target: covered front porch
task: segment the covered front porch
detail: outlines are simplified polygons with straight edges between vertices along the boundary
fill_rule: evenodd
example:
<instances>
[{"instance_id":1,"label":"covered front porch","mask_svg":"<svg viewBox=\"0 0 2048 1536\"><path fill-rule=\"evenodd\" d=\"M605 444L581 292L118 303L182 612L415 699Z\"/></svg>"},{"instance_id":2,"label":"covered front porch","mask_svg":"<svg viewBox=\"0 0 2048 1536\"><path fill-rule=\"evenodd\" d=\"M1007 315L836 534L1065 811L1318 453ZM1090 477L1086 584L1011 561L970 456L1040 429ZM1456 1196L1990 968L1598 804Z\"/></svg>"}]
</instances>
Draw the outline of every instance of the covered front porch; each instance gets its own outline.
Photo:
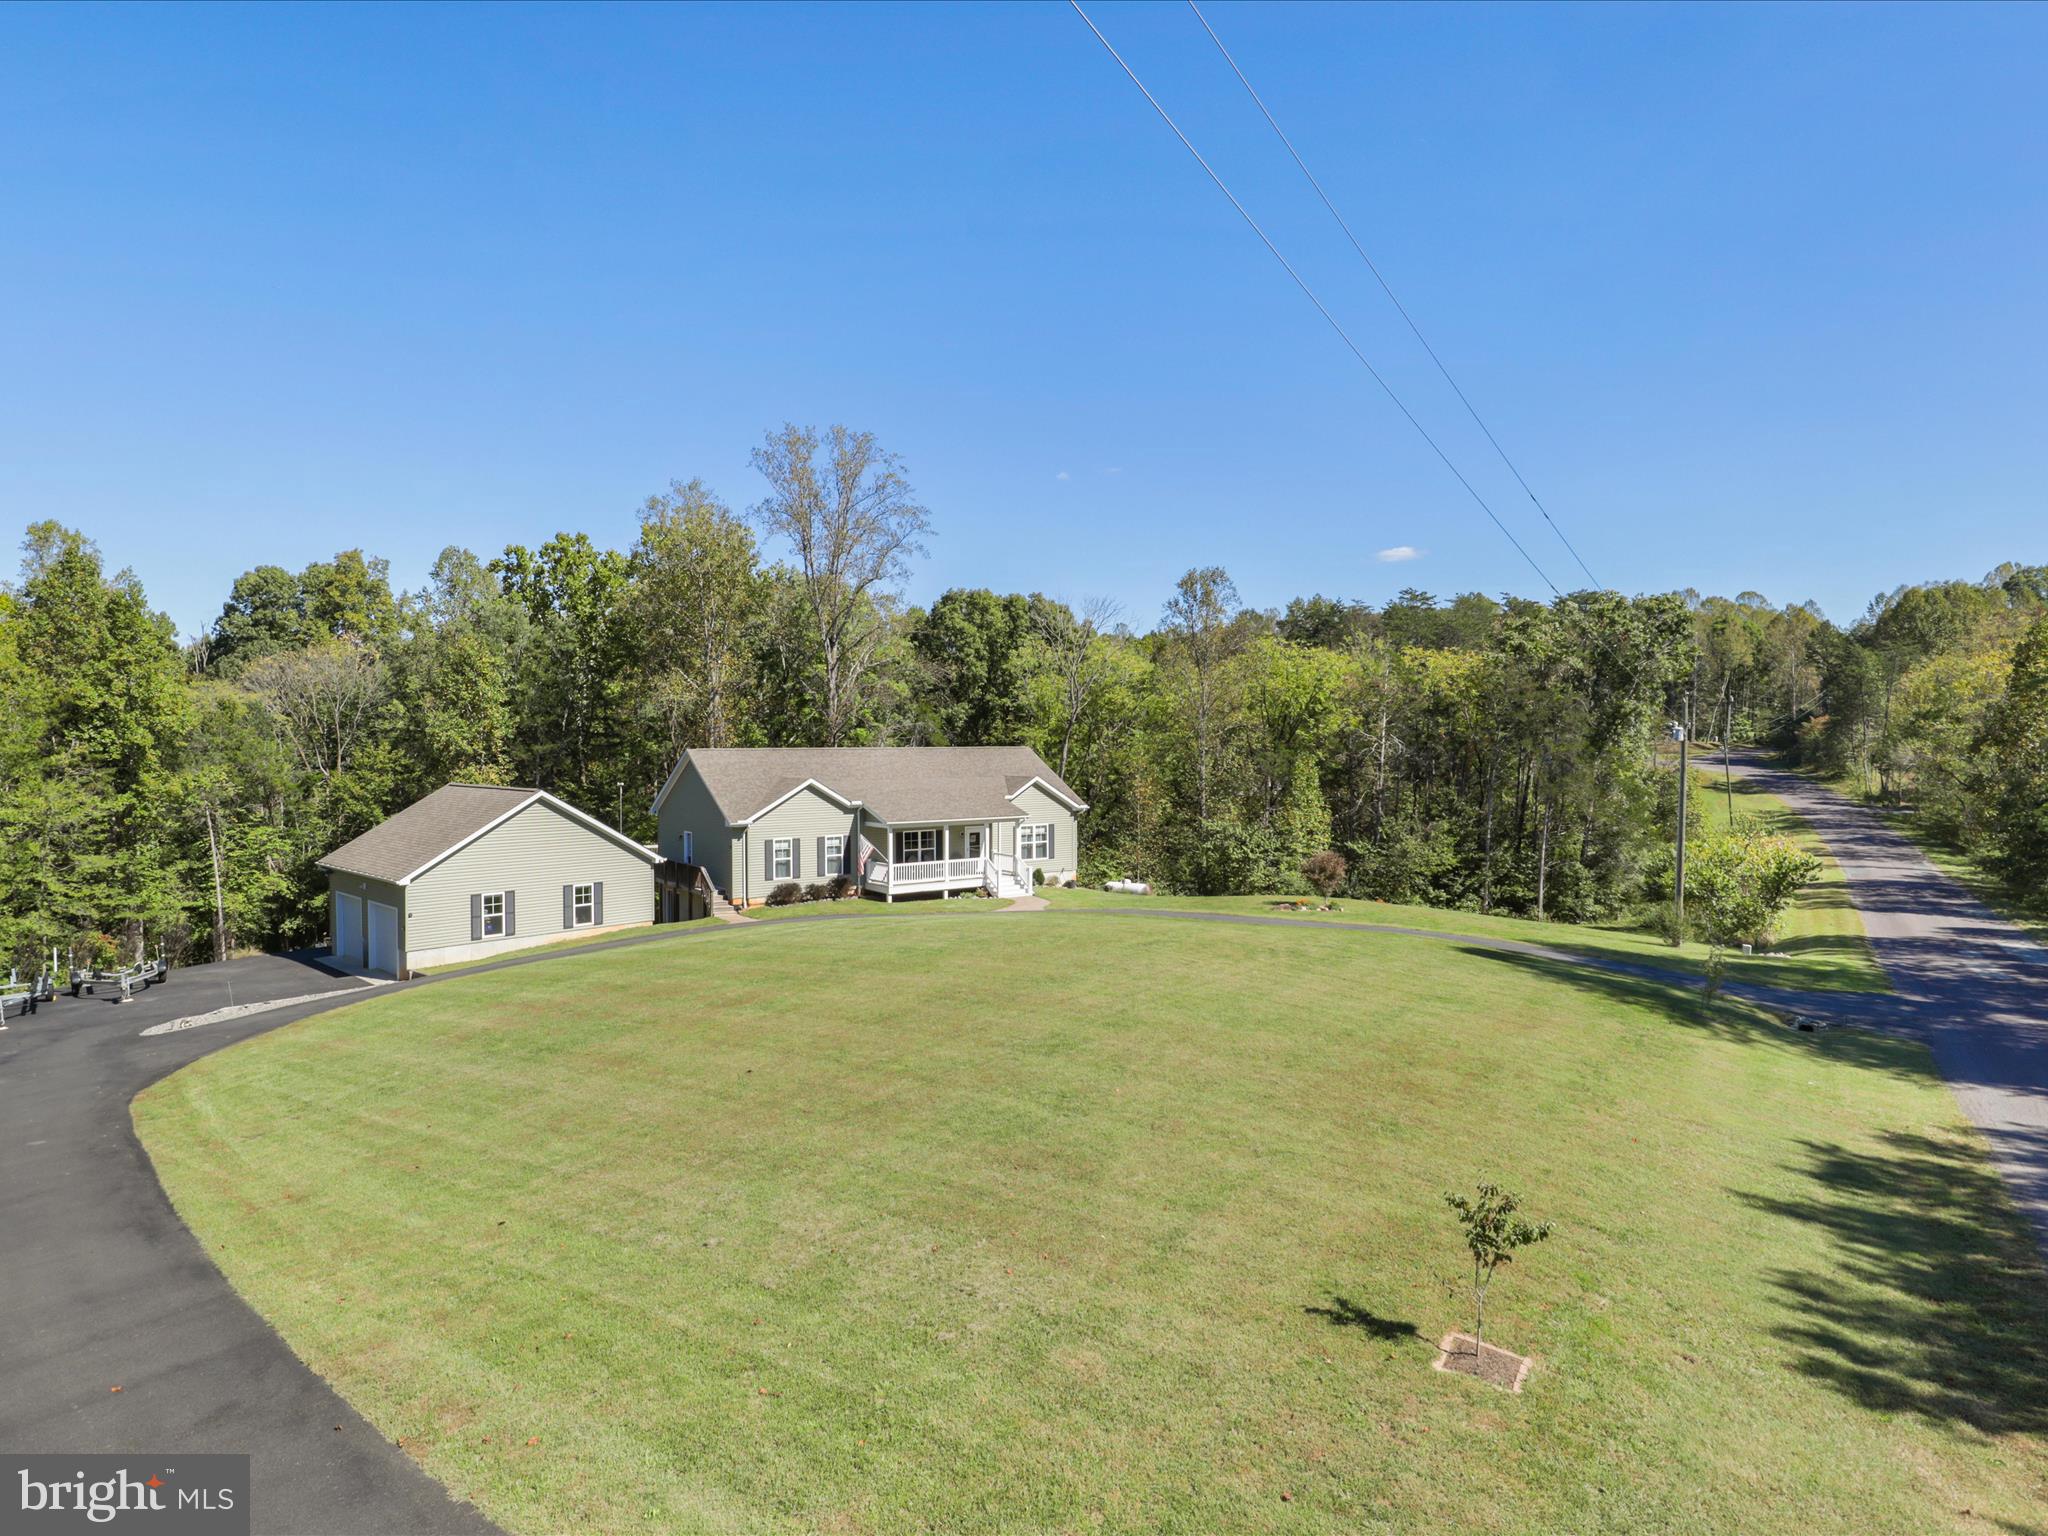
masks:
<instances>
[{"instance_id":1,"label":"covered front porch","mask_svg":"<svg viewBox=\"0 0 2048 1536\"><path fill-rule=\"evenodd\" d=\"M1014 844L1013 822L986 820L864 825L861 836L861 885L864 892L892 901L899 895L949 895L986 889L997 895L1012 896L1028 890L1028 881L1014 852L997 852L1002 843Z\"/></svg>"}]
</instances>

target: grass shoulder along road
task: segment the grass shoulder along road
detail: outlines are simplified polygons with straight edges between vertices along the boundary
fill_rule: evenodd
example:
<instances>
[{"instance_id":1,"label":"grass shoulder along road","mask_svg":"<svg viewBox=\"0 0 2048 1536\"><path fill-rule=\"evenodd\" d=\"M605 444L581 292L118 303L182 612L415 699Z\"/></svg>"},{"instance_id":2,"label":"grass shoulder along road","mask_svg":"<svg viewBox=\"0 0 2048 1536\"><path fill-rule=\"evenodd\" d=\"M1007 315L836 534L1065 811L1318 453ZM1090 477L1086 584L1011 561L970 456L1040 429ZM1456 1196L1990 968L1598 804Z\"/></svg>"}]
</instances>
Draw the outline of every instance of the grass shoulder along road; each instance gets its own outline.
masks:
<instances>
[{"instance_id":1,"label":"grass shoulder along road","mask_svg":"<svg viewBox=\"0 0 2048 1536\"><path fill-rule=\"evenodd\" d=\"M1813 980L1769 983L1809 986L1824 990L1890 991L1889 982L1868 943L1866 932L1841 868L1815 830L1789 803L1748 780L1696 773L1693 794L1700 798L1710 835L1740 829L1788 836L1821 860L1820 876L1798 894L1782 921L1776 949L1795 969L1811 973ZM1754 980L1746 968L1755 961L1737 956L1731 963L1731 974Z\"/></svg>"},{"instance_id":2,"label":"grass shoulder along road","mask_svg":"<svg viewBox=\"0 0 2048 1536\"><path fill-rule=\"evenodd\" d=\"M1799 1036L1690 991L1434 941L1259 927L1064 921L1046 914L990 925L818 922L738 941L592 953L381 996L208 1056L137 1099L136 1125L176 1205L234 1284L307 1361L428 1470L514 1532L1424 1532L1919 1533L2029 1529L2048 1495L2048 1325L2032 1243L1920 1046L1843 1031ZM1495 1286L1488 1337L1537 1359L1520 1396L1431 1370L1435 1339L1468 1320L1445 1188L1503 1180L1560 1228Z\"/></svg>"}]
</instances>

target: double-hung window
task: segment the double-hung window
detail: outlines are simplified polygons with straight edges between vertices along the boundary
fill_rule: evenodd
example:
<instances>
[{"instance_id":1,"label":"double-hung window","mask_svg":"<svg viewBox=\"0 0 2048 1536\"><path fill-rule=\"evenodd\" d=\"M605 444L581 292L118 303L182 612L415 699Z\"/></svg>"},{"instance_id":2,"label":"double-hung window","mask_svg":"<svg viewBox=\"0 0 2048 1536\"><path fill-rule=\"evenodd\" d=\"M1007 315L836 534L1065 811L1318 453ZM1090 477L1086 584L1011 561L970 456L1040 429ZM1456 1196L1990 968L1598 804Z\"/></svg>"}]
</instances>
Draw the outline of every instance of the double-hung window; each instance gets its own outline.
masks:
<instances>
[{"instance_id":1,"label":"double-hung window","mask_svg":"<svg viewBox=\"0 0 2048 1536\"><path fill-rule=\"evenodd\" d=\"M481 930L484 937L503 936L505 931L504 908L505 899L503 893L484 893L481 898Z\"/></svg>"},{"instance_id":2,"label":"double-hung window","mask_svg":"<svg viewBox=\"0 0 2048 1536\"><path fill-rule=\"evenodd\" d=\"M572 891L572 926L586 926L594 923L595 905L593 883L573 884Z\"/></svg>"},{"instance_id":3,"label":"double-hung window","mask_svg":"<svg viewBox=\"0 0 2048 1536\"><path fill-rule=\"evenodd\" d=\"M827 836L822 839L822 867L820 874L826 877L838 876L846 873L845 862L845 838L841 836Z\"/></svg>"},{"instance_id":4,"label":"double-hung window","mask_svg":"<svg viewBox=\"0 0 2048 1536\"><path fill-rule=\"evenodd\" d=\"M773 839L770 844L771 856L771 878L778 880L794 879L794 845L792 839Z\"/></svg>"},{"instance_id":5,"label":"double-hung window","mask_svg":"<svg viewBox=\"0 0 2048 1536\"><path fill-rule=\"evenodd\" d=\"M1045 860L1051 858L1051 824L1021 824L1019 830L1019 856L1026 860Z\"/></svg>"},{"instance_id":6,"label":"double-hung window","mask_svg":"<svg viewBox=\"0 0 2048 1536\"><path fill-rule=\"evenodd\" d=\"M939 858L939 833L935 828L899 832L899 863L933 862Z\"/></svg>"}]
</instances>

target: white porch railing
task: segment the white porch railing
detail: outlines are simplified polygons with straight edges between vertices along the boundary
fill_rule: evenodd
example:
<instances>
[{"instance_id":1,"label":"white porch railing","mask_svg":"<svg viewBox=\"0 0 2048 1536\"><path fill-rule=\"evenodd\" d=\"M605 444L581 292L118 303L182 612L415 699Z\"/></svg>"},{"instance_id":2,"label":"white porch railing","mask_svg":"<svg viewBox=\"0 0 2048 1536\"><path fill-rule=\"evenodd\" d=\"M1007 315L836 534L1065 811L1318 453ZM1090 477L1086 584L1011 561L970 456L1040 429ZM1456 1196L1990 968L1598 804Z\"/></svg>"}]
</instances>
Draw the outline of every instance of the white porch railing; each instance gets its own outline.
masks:
<instances>
[{"instance_id":1,"label":"white porch railing","mask_svg":"<svg viewBox=\"0 0 2048 1536\"><path fill-rule=\"evenodd\" d=\"M960 891L983 887L1004 894L1029 887L1029 876L1021 857L1015 853L990 852L969 858L890 860L885 850L863 836L860 843L862 855L861 882L864 889L885 895L896 892Z\"/></svg>"},{"instance_id":2,"label":"white porch railing","mask_svg":"<svg viewBox=\"0 0 2048 1536\"><path fill-rule=\"evenodd\" d=\"M893 863L878 859L870 859L868 867L868 882L898 889L910 886L950 885L957 886L970 882L979 883L990 874L986 859L968 859L901 861Z\"/></svg>"},{"instance_id":3,"label":"white porch railing","mask_svg":"<svg viewBox=\"0 0 2048 1536\"><path fill-rule=\"evenodd\" d=\"M863 874L864 888L881 893L942 889L955 891L984 887L994 891L1026 883L1019 861L1014 855L993 855L980 858L891 862L874 852L867 861Z\"/></svg>"}]
</instances>

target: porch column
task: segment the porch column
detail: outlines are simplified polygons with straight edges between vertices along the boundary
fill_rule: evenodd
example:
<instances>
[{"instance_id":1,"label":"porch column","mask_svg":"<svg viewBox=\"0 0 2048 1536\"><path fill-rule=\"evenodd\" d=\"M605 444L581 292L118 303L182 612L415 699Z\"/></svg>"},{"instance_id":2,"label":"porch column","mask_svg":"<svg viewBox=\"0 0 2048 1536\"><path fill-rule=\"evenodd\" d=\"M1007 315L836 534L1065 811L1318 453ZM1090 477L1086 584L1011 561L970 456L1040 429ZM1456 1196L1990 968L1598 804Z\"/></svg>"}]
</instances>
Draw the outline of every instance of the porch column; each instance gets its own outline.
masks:
<instances>
[{"instance_id":1,"label":"porch column","mask_svg":"<svg viewBox=\"0 0 2048 1536\"><path fill-rule=\"evenodd\" d=\"M941 825L941 829L942 898L950 896L950 825Z\"/></svg>"}]
</instances>

